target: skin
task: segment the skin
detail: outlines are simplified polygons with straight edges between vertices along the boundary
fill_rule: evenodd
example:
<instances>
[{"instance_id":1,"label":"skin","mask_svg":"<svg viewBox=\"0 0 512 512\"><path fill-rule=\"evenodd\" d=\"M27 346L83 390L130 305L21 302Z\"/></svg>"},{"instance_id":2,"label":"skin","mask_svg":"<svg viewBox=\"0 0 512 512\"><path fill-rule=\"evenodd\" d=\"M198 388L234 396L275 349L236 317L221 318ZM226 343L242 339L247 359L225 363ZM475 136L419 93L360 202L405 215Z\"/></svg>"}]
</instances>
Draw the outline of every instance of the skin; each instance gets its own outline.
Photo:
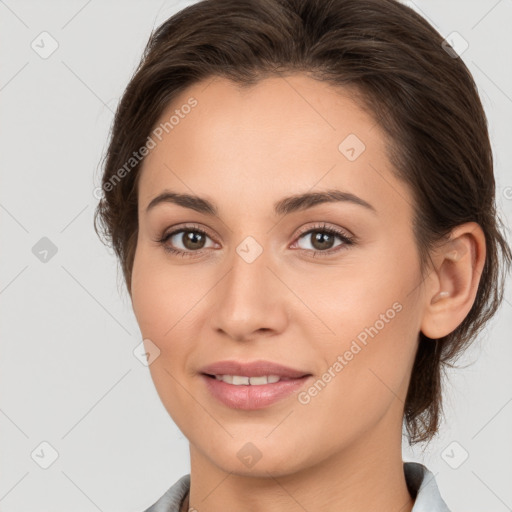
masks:
<instances>
[{"instance_id":1,"label":"skin","mask_svg":"<svg viewBox=\"0 0 512 512\"><path fill-rule=\"evenodd\" d=\"M472 307L485 257L484 233L476 223L461 224L452 234L452 239L432 254L433 265L425 279L421 278L418 253L412 231L412 194L405 184L395 178L385 151L385 137L370 115L361 109L348 92L299 74L264 80L244 92L222 77L196 83L177 97L160 118L165 121L193 95L199 104L165 135L144 161L139 187L139 229L130 296L141 333L161 350L149 370L163 405L190 443L191 471L190 506L199 511L218 512L227 510L262 511L410 511L414 503L406 487L401 453L403 408L420 330L433 339L446 335L458 326ZM402 307L307 405L299 402L297 393L257 412L232 409L212 398L199 374L201 366L220 360L270 360L312 373L316 382L350 347L353 340L397 303ZM274 214L273 204L282 198L301 193L332 189L347 191L370 203L376 212L349 202L328 202L285 215ZM166 190L197 195L216 203L219 215L208 215L171 203L161 203L146 212L149 201ZM299 234L324 223L356 238L354 245L345 245L335 234L330 245L315 245L313 234ZM182 233L160 244L157 240L183 224L195 224L209 233L202 245L184 245ZM356 134L367 148L352 162L337 147L350 134ZM264 251L250 264L235 249L250 235ZM250 441L262 456L251 468L245 465L236 454ZM164 244L193 253L191 258L165 252Z\"/></svg>"}]
</instances>

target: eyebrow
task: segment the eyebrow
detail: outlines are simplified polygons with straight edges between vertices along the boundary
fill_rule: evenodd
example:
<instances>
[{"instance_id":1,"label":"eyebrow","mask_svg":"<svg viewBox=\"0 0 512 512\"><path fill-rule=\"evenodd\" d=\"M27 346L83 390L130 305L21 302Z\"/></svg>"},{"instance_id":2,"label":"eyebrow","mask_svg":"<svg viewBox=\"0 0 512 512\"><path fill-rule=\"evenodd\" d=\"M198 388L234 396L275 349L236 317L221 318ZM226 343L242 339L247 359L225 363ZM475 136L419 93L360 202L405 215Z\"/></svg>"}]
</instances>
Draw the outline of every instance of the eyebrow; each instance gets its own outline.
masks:
<instances>
[{"instance_id":1,"label":"eyebrow","mask_svg":"<svg viewBox=\"0 0 512 512\"><path fill-rule=\"evenodd\" d=\"M321 192L309 192L295 195L281 199L274 204L274 210L277 215L284 215L308 209L318 204L336 202L347 202L361 206L376 214L376 210L371 204L359 197L351 193L333 189ZM218 216L218 209L216 205L208 200L194 195L178 193L166 190L154 198L153 198L147 207L145 212L149 211L159 204L164 203L172 203L207 215L214 216Z\"/></svg>"}]
</instances>

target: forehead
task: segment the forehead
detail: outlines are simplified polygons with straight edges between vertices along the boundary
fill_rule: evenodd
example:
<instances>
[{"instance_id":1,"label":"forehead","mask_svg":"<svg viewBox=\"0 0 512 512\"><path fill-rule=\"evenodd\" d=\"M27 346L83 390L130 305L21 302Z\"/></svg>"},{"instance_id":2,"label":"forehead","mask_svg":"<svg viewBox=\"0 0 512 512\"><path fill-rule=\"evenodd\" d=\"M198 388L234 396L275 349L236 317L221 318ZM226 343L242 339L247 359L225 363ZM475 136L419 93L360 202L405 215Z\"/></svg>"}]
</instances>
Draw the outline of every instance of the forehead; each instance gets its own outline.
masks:
<instances>
[{"instance_id":1,"label":"forehead","mask_svg":"<svg viewBox=\"0 0 512 512\"><path fill-rule=\"evenodd\" d=\"M393 180L385 148L386 139L371 115L361 108L350 91L299 74L265 79L245 89L226 79L217 77L196 83L181 93L163 112L156 126L160 128L160 138L143 163L139 187L140 202L142 207L165 188L210 197L230 197L234 201L256 209L273 203L280 197L313 189L344 188L355 194L369 198L380 195L375 185L382 187L382 180ZM387 185L389 197L398 193Z\"/></svg>"}]
</instances>

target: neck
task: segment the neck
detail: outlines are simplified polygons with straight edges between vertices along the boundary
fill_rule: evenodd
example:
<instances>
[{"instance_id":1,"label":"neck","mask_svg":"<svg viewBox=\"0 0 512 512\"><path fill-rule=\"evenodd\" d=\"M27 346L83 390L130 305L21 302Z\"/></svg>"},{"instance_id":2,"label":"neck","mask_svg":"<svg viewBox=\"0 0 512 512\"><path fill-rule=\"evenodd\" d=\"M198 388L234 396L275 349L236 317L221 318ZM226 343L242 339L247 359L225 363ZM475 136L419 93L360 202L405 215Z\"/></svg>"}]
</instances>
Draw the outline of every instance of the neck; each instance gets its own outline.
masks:
<instances>
[{"instance_id":1,"label":"neck","mask_svg":"<svg viewBox=\"0 0 512 512\"><path fill-rule=\"evenodd\" d=\"M243 510L249 512L293 512L308 510L319 512L342 510L353 512L366 512L370 509L386 512L411 512L413 501L408 491L404 474L401 447L401 436L385 441L374 431L348 444L349 446L313 464L294 472L265 471L261 474L226 471L215 465L191 444L190 448L191 464L190 509L205 510L209 512L222 512L226 510Z\"/></svg>"}]
</instances>

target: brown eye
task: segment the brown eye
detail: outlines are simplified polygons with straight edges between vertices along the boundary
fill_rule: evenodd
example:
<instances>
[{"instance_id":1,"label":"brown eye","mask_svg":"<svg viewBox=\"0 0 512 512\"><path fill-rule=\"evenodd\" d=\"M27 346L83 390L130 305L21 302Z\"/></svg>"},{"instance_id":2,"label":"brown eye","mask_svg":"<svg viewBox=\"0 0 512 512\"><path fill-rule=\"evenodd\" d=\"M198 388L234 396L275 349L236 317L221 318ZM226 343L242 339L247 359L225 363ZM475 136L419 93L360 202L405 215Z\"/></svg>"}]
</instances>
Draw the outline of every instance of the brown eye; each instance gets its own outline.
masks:
<instances>
[{"instance_id":1,"label":"brown eye","mask_svg":"<svg viewBox=\"0 0 512 512\"><path fill-rule=\"evenodd\" d=\"M326 250L332 248L335 240L336 236L325 232L319 231L313 231L309 233L311 235L311 242L313 247L317 250Z\"/></svg>"},{"instance_id":2,"label":"brown eye","mask_svg":"<svg viewBox=\"0 0 512 512\"><path fill-rule=\"evenodd\" d=\"M304 247L299 247L308 250L326 251L336 246L350 243L350 239L343 234L327 229L314 229L305 233L300 236L299 240L308 238L311 240L310 244L312 248ZM336 238L340 239L342 243L335 244Z\"/></svg>"},{"instance_id":3,"label":"brown eye","mask_svg":"<svg viewBox=\"0 0 512 512\"><path fill-rule=\"evenodd\" d=\"M177 233L183 233L180 238L179 236L177 237L181 242L185 248L189 250L193 250L202 249L205 243L206 237L204 234L194 231L183 231ZM175 235L171 239L177 236Z\"/></svg>"},{"instance_id":4,"label":"brown eye","mask_svg":"<svg viewBox=\"0 0 512 512\"><path fill-rule=\"evenodd\" d=\"M184 228L175 230L164 236L158 241L167 252L184 256L194 255L194 253L200 254L203 249L215 245L207 233L201 229L193 227L195 228ZM209 239L211 242L210 246L206 245Z\"/></svg>"},{"instance_id":5,"label":"brown eye","mask_svg":"<svg viewBox=\"0 0 512 512\"><path fill-rule=\"evenodd\" d=\"M342 232L324 225L322 225L304 232L298 238L296 243L299 248L305 251L314 253L312 255L318 255L327 256L342 250L355 243L353 238ZM301 240L309 240L309 248L306 244L301 245ZM336 243L336 239L340 240L340 242Z\"/></svg>"}]
</instances>

